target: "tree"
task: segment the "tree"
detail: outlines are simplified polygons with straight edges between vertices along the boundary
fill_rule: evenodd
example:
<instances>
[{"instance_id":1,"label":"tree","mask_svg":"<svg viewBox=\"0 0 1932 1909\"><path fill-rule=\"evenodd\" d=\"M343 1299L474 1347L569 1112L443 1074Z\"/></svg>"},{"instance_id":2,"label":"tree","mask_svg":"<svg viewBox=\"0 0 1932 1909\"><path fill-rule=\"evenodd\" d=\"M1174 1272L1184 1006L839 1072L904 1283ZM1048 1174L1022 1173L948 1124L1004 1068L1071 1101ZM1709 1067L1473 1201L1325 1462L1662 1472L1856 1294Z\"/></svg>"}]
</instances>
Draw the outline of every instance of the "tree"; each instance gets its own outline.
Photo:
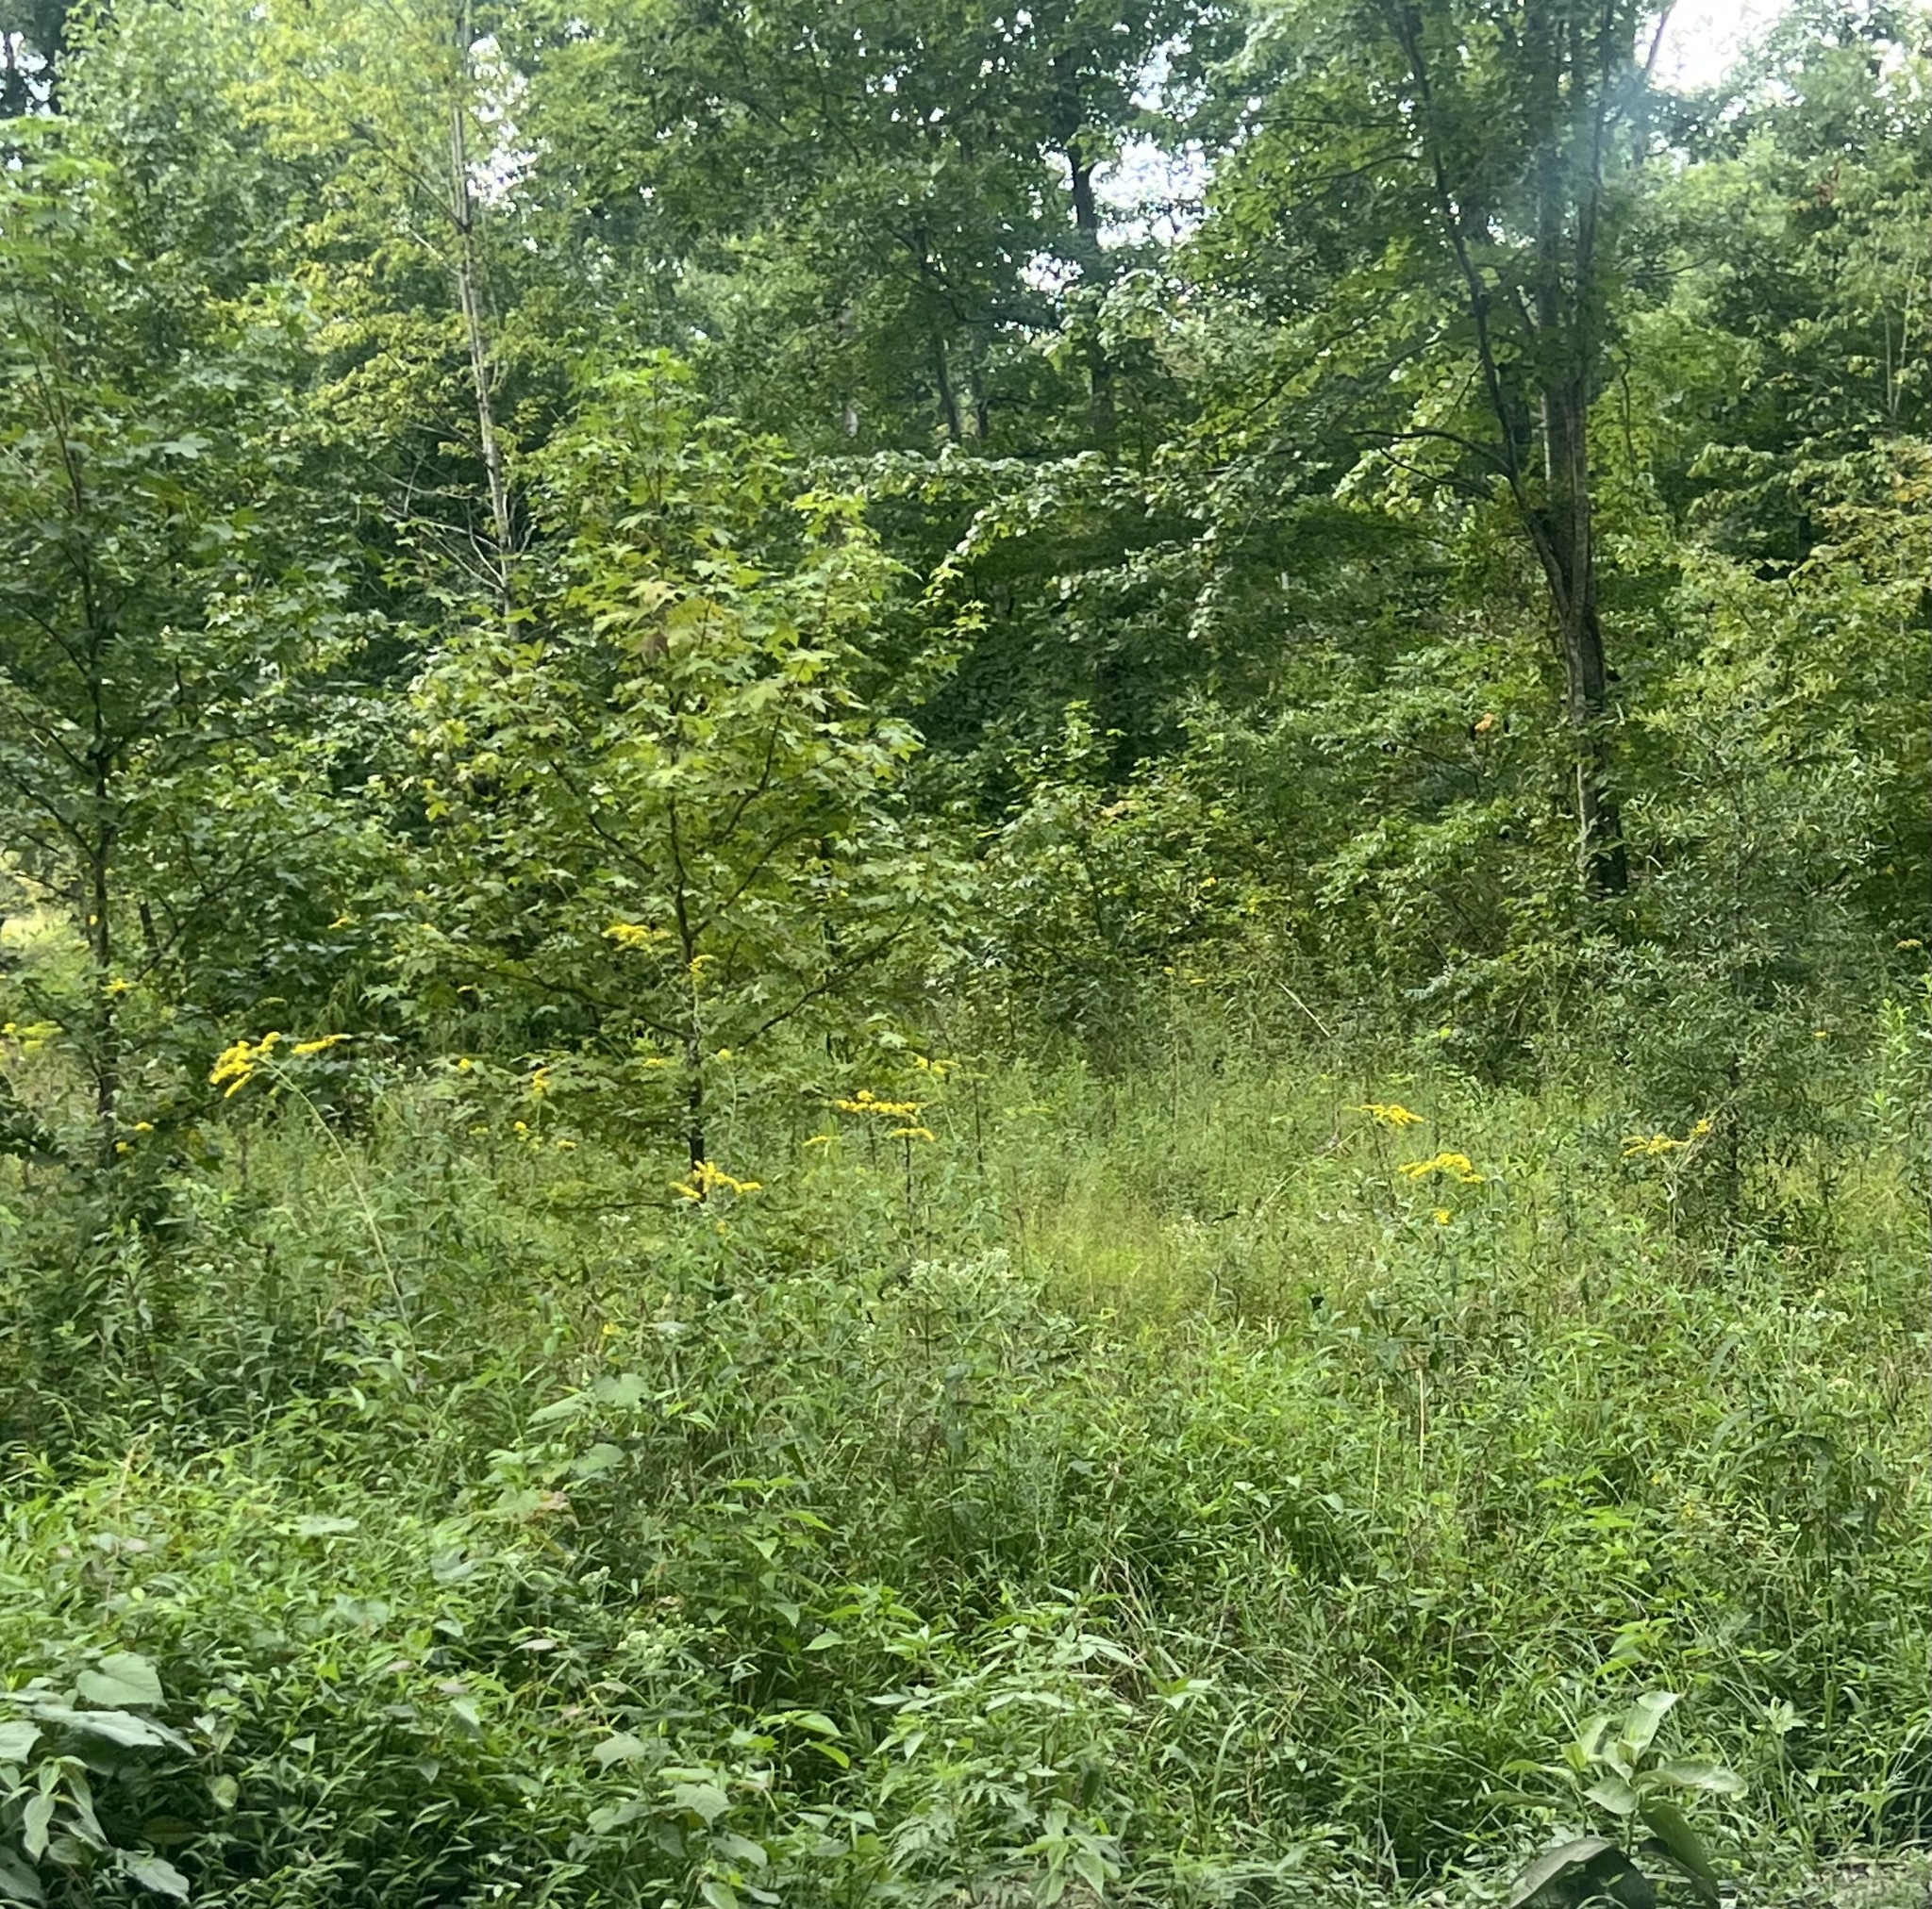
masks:
<instances>
[{"instance_id":1,"label":"tree","mask_svg":"<svg viewBox=\"0 0 1932 1909\"><path fill-rule=\"evenodd\" d=\"M422 792L436 836L417 963L454 1002L461 989L520 1009L547 1059L541 1087L625 1126L677 1130L703 1187L716 1072L741 1062L782 1028L837 1019L909 939L945 889L944 866L908 827L897 797L917 737L871 706L862 642L894 577L850 498L793 494L771 447L700 413L690 372L664 359L602 379L575 422L532 466L544 534L515 628L480 624L452 635L421 681Z\"/></svg>"},{"instance_id":2,"label":"tree","mask_svg":"<svg viewBox=\"0 0 1932 1909\"><path fill-rule=\"evenodd\" d=\"M1376 463L1478 500L1500 495L1529 545L1543 584L1562 670L1581 867L1597 891L1621 891L1628 871L1607 739L1611 680L1600 611L1600 541L1593 491L1592 421L1617 346L1621 294L1637 267L1631 217L1650 137L1648 75L1661 25L1657 8L1628 0L1316 0L1287 9L1252 55L1274 81L1219 189L1219 224L1206 246L1230 284L1264 291L1295 336L1278 374L1291 390L1340 385L1342 436Z\"/></svg>"},{"instance_id":3,"label":"tree","mask_svg":"<svg viewBox=\"0 0 1932 1909\"><path fill-rule=\"evenodd\" d=\"M32 1010L62 1025L90 1084L96 1160L111 1166L122 1145L121 1102L131 1054L128 1014L146 1004L145 1039L222 965L212 939L244 926L258 977L273 965L260 920L247 922L251 888L280 868L327 809L301 799L320 772L304 719L301 684L354 645L341 554L283 441L305 337L297 314L235 259L200 251L223 176L150 140L122 159L102 126L86 133L43 122L27 161L0 178L0 797L16 868L69 914L79 939L78 970L58 956L23 979Z\"/></svg>"}]
</instances>

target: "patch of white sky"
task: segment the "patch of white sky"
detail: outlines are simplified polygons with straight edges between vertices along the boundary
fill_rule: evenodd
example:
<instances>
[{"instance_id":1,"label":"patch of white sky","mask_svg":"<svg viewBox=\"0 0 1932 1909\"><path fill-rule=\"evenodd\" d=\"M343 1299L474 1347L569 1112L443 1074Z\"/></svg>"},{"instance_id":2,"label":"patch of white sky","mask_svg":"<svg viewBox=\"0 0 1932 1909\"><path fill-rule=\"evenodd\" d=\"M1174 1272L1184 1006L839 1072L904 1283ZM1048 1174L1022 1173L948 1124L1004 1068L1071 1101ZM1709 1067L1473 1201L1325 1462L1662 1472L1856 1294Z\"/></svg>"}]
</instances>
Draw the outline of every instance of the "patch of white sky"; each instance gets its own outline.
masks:
<instances>
[{"instance_id":1,"label":"patch of white sky","mask_svg":"<svg viewBox=\"0 0 1932 1909\"><path fill-rule=\"evenodd\" d=\"M1106 243L1140 243L1181 238L1195 225L1211 170L1207 155L1197 144L1171 154L1148 140L1129 141L1114 163L1096 174L1096 195L1110 213ZM1748 47L1762 37L1786 11L1790 0L1677 0L1666 24L1655 68L1658 81L1674 91L1698 91L1719 83ZM1144 77L1136 103L1158 108L1165 61L1157 61Z\"/></svg>"}]
</instances>

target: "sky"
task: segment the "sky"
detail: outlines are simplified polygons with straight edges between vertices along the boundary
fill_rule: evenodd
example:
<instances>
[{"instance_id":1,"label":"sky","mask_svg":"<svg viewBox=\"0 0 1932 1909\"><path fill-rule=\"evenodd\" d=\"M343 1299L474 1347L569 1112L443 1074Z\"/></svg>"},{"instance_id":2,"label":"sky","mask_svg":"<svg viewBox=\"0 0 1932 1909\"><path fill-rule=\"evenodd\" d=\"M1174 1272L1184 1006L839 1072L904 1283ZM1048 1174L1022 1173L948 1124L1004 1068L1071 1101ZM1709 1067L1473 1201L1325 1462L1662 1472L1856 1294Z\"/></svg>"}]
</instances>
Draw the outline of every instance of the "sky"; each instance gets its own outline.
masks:
<instances>
[{"instance_id":1,"label":"sky","mask_svg":"<svg viewBox=\"0 0 1932 1909\"><path fill-rule=\"evenodd\" d=\"M1659 76L1666 81L1692 90L1720 79L1738 53L1785 11L1785 0L1677 0L1659 58Z\"/></svg>"}]
</instances>

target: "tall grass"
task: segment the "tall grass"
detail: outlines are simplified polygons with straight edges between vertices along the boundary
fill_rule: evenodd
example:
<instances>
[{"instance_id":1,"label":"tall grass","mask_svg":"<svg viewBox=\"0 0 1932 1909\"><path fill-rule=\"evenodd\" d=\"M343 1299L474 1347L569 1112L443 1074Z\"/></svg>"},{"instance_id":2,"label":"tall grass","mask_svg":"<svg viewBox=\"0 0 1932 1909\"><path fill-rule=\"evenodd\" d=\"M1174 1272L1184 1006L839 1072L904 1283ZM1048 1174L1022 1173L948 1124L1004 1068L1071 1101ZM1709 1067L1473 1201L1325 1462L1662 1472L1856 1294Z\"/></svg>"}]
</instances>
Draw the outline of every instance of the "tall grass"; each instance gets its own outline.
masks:
<instances>
[{"instance_id":1,"label":"tall grass","mask_svg":"<svg viewBox=\"0 0 1932 1909\"><path fill-rule=\"evenodd\" d=\"M0 1640L17 1671L66 1675L92 1652L131 1648L155 1660L192 1751L143 1760L108 1830L164 1847L209 1903L846 1901L1118 1898L1155 1905L1410 1889L1466 1861L1501 1863L1588 1813L1549 1765L1576 1717L1650 1687L1679 1691L1674 1745L1726 1760L1752 1786L1705 1818L1747 1870L1922 1840L1931 1817L1923 1167L1883 1094L1840 1155L1770 1169L1749 1215L1714 1198L1695 1138L1659 1149L1605 1095L1488 1091L1416 1062L1265 1061L1178 1049L1166 1065L1107 1080L1070 1066L927 1080L915 1132L863 1115L746 1108L719 1151L757 1192L681 1200L663 1163L541 1120L475 1135L438 1087L393 1091L355 1146L326 1142L301 1104L264 1116L221 1167L182 1176L161 1232L97 1237L49 1201L26 1207L8 1244L15 1484L0 1548Z\"/></svg>"}]
</instances>

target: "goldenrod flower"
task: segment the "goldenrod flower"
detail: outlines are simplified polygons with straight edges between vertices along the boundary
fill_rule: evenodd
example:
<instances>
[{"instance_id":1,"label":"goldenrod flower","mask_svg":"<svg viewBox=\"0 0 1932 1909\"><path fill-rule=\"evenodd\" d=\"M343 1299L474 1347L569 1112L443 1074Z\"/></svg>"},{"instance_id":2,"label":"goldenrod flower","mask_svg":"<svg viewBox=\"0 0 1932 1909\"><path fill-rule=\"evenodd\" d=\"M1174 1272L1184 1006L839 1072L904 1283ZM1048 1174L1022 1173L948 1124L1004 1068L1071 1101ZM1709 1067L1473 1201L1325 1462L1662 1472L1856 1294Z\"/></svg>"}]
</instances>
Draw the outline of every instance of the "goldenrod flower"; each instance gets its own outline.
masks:
<instances>
[{"instance_id":1,"label":"goldenrod flower","mask_svg":"<svg viewBox=\"0 0 1932 1909\"><path fill-rule=\"evenodd\" d=\"M336 1033L296 1044L291 1049L292 1054L305 1055L325 1052L349 1040L352 1037L342 1033Z\"/></svg>"},{"instance_id":2,"label":"goldenrod flower","mask_svg":"<svg viewBox=\"0 0 1932 1909\"><path fill-rule=\"evenodd\" d=\"M761 1184L754 1180L739 1180L706 1159L695 1164L688 1179L673 1183L673 1190L688 1200L697 1203L705 1200L710 1192L722 1189L738 1195L761 1190Z\"/></svg>"},{"instance_id":3,"label":"goldenrod flower","mask_svg":"<svg viewBox=\"0 0 1932 1909\"><path fill-rule=\"evenodd\" d=\"M890 1137L909 1139L934 1140L937 1137L930 1128L921 1125L909 1125L891 1129Z\"/></svg>"},{"instance_id":4,"label":"goldenrod flower","mask_svg":"<svg viewBox=\"0 0 1932 1909\"><path fill-rule=\"evenodd\" d=\"M1418 1180L1439 1173L1450 1175L1464 1184L1472 1185L1482 1184L1487 1176L1476 1172L1469 1156L1461 1153L1442 1152L1426 1160L1404 1163L1397 1169L1404 1176Z\"/></svg>"},{"instance_id":5,"label":"goldenrod flower","mask_svg":"<svg viewBox=\"0 0 1932 1909\"><path fill-rule=\"evenodd\" d=\"M666 930L635 923L616 922L605 929L605 935L622 948L633 952L648 952L657 945L669 940L670 937Z\"/></svg>"},{"instance_id":6,"label":"goldenrod flower","mask_svg":"<svg viewBox=\"0 0 1932 1909\"><path fill-rule=\"evenodd\" d=\"M1437 1225L1446 1225L1452 1222L1454 1216L1450 1209L1438 1207L1432 1214L1433 1222Z\"/></svg>"},{"instance_id":7,"label":"goldenrod flower","mask_svg":"<svg viewBox=\"0 0 1932 1909\"><path fill-rule=\"evenodd\" d=\"M1690 1129L1687 1137L1680 1139L1663 1132L1626 1137L1623 1144L1623 1155L1625 1159L1659 1157L1690 1147L1709 1136L1714 1130L1714 1121L1707 1117L1698 1120Z\"/></svg>"},{"instance_id":8,"label":"goldenrod flower","mask_svg":"<svg viewBox=\"0 0 1932 1909\"><path fill-rule=\"evenodd\" d=\"M1424 1123L1424 1118L1399 1104L1371 1104L1356 1105L1351 1110L1366 1113L1379 1124L1391 1129L1401 1129L1411 1125Z\"/></svg>"},{"instance_id":9,"label":"goldenrod flower","mask_svg":"<svg viewBox=\"0 0 1932 1909\"><path fill-rule=\"evenodd\" d=\"M864 1088L853 1099L835 1099L832 1104L837 1110L852 1114L901 1120L911 1120L923 1111L924 1102L891 1102L878 1098L868 1088Z\"/></svg>"}]
</instances>

